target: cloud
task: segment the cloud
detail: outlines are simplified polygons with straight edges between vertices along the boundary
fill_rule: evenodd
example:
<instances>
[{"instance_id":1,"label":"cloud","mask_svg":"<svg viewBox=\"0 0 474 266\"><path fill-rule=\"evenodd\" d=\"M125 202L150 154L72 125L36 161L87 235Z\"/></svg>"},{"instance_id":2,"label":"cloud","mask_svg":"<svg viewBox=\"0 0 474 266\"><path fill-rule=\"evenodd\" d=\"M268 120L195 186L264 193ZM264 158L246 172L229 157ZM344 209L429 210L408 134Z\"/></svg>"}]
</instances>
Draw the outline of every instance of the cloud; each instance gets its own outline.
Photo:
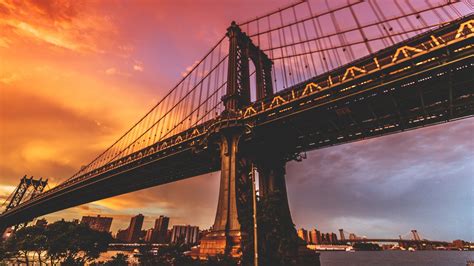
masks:
<instances>
[{"instance_id":1,"label":"cloud","mask_svg":"<svg viewBox=\"0 0 474 266\"><path fill-rule=\"evenodd\" d=\"M144 71L144 67L142 62L135 60L135 62L133 66L133 70L135 71L142 72Z\"/></svg>"},{"instance_id":2,"label":"cloud","mask_svg":"<svg viewBox=\"0 0 474 266\"><path fill-rule=\"evenodd\" d=\"M181 73L181 76L184 77L190 73L190 71L192 71L199 63L199 61L197 60L190 66L186 67L186 71Z\"/></svg>"},{"instance_id":3,"label":"cloud","mask_svg":"<svg viewBox=\"0 0 474 266\"><path fill-rule=\"evenodd\" d=\"M141 72L143 72L144 69L143 66L137 65L133 65L133 70Z\"/></svg>"},{"instance_id":4,"label":"cloud","mask_svg":"<svg viewBox=\"0 0 474 266\"><path fill-rule=\"evenodd\" d=\"M109 68L105 70L105 73L108 75L113 75L117 73L117 72L116 68Z\"/></svg>"},{"instance_id":5,"label":"cloud","mask_svg":"<svg viewBox=\"0 0 474 266\"><path fill-rule=\"evenodd\" d=\"M0 139L5 140L0 142L0 152L2 160L0 176L3 184L15 185L23 174L48 177L57 182L71 175L79 165L90 160L90 154L98 153L100 149L94 145L84 144L84 135L90 138L99 139L111 133L117 126L115 122L109 120L102 116L104 126L100 126L92 119L83 115L75 110L67 108L50 100L27 93L16 91L12 93L8 90L4 90L0 99L0 118L1 124Z\"/></svg>"},{"instance_id":6,"label":"cloud","mask_svg":"<svg viewBox=\"0 0 474 266\"><path fill-rule=\"evenodd\" d=\"M117 32L114 26L106 16L102 16L91 11L87 12L89 6L83 1L15 1L7 0L0 4L0 8L3 14L0 18L0 28L3 34L3 44L7 43L18 42L23 39L29 39L40 44L45 43L56 47L75 51L86 52L102 52L105 47L108 46L112 36Z\"/></svg>"},{"instance_id":7,"label":"cloud","mask_svg":"<svg viewBox=\"0 0 474 266\"><path fill-rule=\"evenodd\" d=\"M308 153L308 159L300 163L291 162L287 166L287 178L290 202L294 219L297 224L310 228L315 225L325 231L335 231L339 228L353 228L355 234L382 236L382 232L372 231L368 223L372 220L388 220L392 222L391 236L397 232L403 233L415 228L428 238L451 240L457 238L474 238L461 229L472 225L472 217L466 216L466 209L458 202L467 202L474 203L473 199L463 187L473 185L472 174L474 170L474 141L472 137L474 126L471 119L446 124L343 145L315 151ZM357 223L355 218L365 222ZM459 221L455 226L452 221ZM351 217L352 221L344 218Z\"/></svg>"}]
</instances>

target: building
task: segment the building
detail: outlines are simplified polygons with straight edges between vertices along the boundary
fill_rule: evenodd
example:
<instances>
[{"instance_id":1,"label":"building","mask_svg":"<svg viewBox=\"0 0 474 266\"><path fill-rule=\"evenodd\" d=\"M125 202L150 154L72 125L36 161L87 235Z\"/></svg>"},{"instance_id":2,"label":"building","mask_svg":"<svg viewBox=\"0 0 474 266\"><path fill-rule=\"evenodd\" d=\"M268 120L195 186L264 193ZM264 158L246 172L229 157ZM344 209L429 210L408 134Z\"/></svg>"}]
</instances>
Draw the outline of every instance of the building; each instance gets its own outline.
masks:
<instances>
[{"instance_id":1,"label":"building","mask_svg":"<svg viewBox=\"0 0 474 266\"><path fill-rule=\"evenodd\" d=\"M166 243L167 234L168 230L169 222L170 218L162 215L160 217L155 220L154 233L155 233L152 241L154 242L161 243Z\"/></svg>"},{"instance_id":2,"label":"building","mask_svg":"<svg viewBox=\"0 0 474 266\"><path fill-rule=\"evenodd\" d=\"M122 242L127 242L128 229L124 229L126 230L118 230L117 234L116 235L116 239Z\"/></svg>"},{"instance_id":3,"label":"building","mask_svg":"<svg viewBox=\"0 0 474 266\"><path fill-rule=\"evenodd\" d=\"M330 244L331 242L331 235L332 234L328 233L323 234L325 235L325 242L326 244Z\"/></svg>"},{"instance_id":4,"label":"building","mask_svg":"<svg viewBox=\"0 0 474 266\"><path fill-rule=\"evenodd\" d=\"M197 226L183 225L174 225L172 229L171 238L171 243L178 243L178 242L186 244L194 244L198 243L199 239L199 227Z\"/></svg>"},{"instance_id":5,"label":"building","mask_svg":"<svg viewBox=\"0 0 474 266\"><path fill-rule=\"evenodd\" d=\"M81 224L84 224L91 228L91 229L102 232L109 232L113 218L111 217L101 217L99 214L97 217L91 216L83 216L81 220Z\"/></svg>"},{"instance_id":6,"label":"building","mask_svg":"<svg viewBox=\"0 0 474 266\"><path fill-rule=\"evenodd\" d=\"M307 243L309 243L308 234L307 230L306 230L302 228L300 228L297 232L298 237L299 237Z\"/></svg>"},{"instance_id":7,"label":"building","mask_svg":"<svg viewBox=\"0 0 474 266\"><path fill-rule=\"evenodd\" d=\"M131 218L131 221L129 226L127 230L127 235L126 242L132 243L137 242L139 241L141 234L141 230L143 225L144 217L142 214L138 214L138 215Z\"/></svg>"},{"instance_id":8,"label":"building","mask_svg":"<svg viewBox=\"0 0 474 266\"><path fill-rule=\"evenodd\" d=\"M154 240L156 233L154 229L152 228L151 228L147 230L145 234L144 241L148 243L153 243L154 241Z\"/></svg>"},{"instance_id":9,"label":"building","mask_svg":"<svg viewBox=\"0 0 474 266\"><path fill-rule=\"evenodd\" d=\"M40 219L38 219L35 224L35 226L41 227L45 228L46 227L48 223L46 219L44 218Z\"/></svg>"},{"instance_id":10,"label":"building","mask_svg":"<svg viewBox=\"0 0 474 266\"><path fill-rule=\"evenodd\" d=\"M357 238L355 234L354 233L350 233L349 238L349 240L356 240Z\"/></svg>"},{"instance_id":11,"label":"building","mask_svg":"<svg viewBox=\"0 0 474 266\"><path fill-rule=\"evenodd\" d=\"M321 232L316 229L314 229L309 232L309 243L312 244L316 245L321 244Z\"/></svg>"},{"instance_id":12,"label":"building","mask_svg":"<svg viewBox=\"0 0 474 266\"><path fill-rule=\"evenodd\" d=\"M451 245L453 247L457 249L462 249L466 246L468 246L468 242L458 239L459 240L453 240L453 241Z\"/></svg>"}]
</instances>

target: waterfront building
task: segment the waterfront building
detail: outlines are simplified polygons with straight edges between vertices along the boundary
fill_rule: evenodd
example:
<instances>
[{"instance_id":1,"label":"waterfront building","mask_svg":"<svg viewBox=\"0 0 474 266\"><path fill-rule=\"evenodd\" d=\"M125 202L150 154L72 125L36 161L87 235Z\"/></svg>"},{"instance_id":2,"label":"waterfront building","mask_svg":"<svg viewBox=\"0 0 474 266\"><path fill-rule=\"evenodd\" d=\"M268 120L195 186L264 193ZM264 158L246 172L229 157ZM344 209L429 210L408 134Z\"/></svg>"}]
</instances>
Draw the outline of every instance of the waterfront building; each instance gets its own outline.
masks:
<instances>
[{"instance_id":1,"label":"waterfront building","mask_svg":"<svg viewBox=\"0 0 474 266\"><path fill-rule=\"evenodd\" d=\"M350 233L349 238L349 240L356 240L357 238L355 234L354 233Z\"/></svg>"},{"instance_id":2,"label":"waterfront building","mask_svg":"<svg viewBox=\"0 0 474 266\"><path fill-rule=\"evenodd\" d=\"M147 230L145 235L144 240L145 242L150 243L154 242L155 229L151 228Z\"/></svg>"},{"instance_id":3,"label":"waterfront building","mask_svg":"<svg viewBox=\"0 0 474 266\"><path fill-rule=\"evenodd\" d=\"M309 240L310 244L312 244L316 245L321 243L321 232L316 229L314 229L309 232Z\"/></svg>"},{"instance_id":4,"label":"waterfront building","mask_svg":"<svg viewBox=\"0 0 474 266\"><path fill-rule=\"evenodd\" d=\"M298 237L299 237L307 243L309 243L308 238L308 234L307 230L303 229L305 228L302 228L298 229L297 233Z\"/></svg>"},{"instance_id":5,"label":"waterfront building","mask_svg":"<svg viewBox=\"0 0 474 266\"><path fill-rule=\"evenodd\" d=\"M83 216L81 220L81 224L85 224L86 225L90 228L97 231L104 232L109 232L113 218L111 217L102 217L99 215L95 216L97 217L91 216Z\"/></svg>"},{"instance_id":6,"label":"waterfront building","mask_svg":"<svg viewBox=\"0 0 474 266\"><path fill-rule=\"evenodd\" d=\"M171 243L176 243L180 242L186 244L194 244L198 243L199 239L198 240L199 234L199 227L197 226L185 225L174 225L172 229L171 236Z\"/></svg>"},{"instance_id":7,"label":"waterfront building","mask_svg":"<svg viewBox=\"0 0 474 266\"><path fill-rule=\"evenodd\" d=\"M153 239L152 240L153 242L162 243L166 243L168 228L170 218L162 215L160 217L155 220L154 233Z\"/></svg>"},{"instance_id":8,"label":"waterfront building","mask_svg":"<svg viewBox=\"0 0 474 266\"><path fill-rule=\"evenodd\" d=\"M141 235L141 230L143 225L144 217L142 214L138 214L138 215L131 218L131 221L129 226L127 230L128 230L127 235L126 242L132 243L134 242L138 242L139 239Z\"/></svg>"},{"instance_id":9,"label":"waterfront building","mask_svg":"<svg viewBox=\"0 0 474 266\"><path fill-rule=\"evenodd\" d=\"M118 231L115 238L120 241L123 242L127 242L128 229L123 229L125 230L118 230Z\"/></svg>"}]
</instances>

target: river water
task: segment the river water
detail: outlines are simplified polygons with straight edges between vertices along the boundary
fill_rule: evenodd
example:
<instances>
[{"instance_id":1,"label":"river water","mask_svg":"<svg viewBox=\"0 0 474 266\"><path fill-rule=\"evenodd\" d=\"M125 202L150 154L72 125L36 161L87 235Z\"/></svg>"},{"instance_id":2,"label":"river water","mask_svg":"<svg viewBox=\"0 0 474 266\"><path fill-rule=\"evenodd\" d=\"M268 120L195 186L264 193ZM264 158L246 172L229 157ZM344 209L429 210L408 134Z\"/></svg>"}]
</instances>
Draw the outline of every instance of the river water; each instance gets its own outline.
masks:
<instances>
[{"instance_id":1,"label":"river water","mask_svg":"<svg viewBox=\"0 0 474 266\"><path fill-rule=\"evenodd\" d=\"M467 260L474 260L474 251L417 251L413 252L403 251L358 251L354 252L334 251L322 251L320 257L321 266L466 266ZM110 251L102 254L99 260L106 261L108 260L117 253L124 253L130 257L130 261L132 265L138 265L138 261L132 257L132 252L114 251Z\"/></svg>"},{"instance_id":2,"label":"river water","mask_svg":"<svg viewBox=\"0 0 474 266\"><path fill-rule=\"evenodd\" d=\"M413 252L403 251L359 251L355 252L333 251L322 251L320 257L321 266L378 266L382 265L391 266L466 266L466 262L469 260L474 260L474 251L417 251Z\"/></svg>"}]
</instances>

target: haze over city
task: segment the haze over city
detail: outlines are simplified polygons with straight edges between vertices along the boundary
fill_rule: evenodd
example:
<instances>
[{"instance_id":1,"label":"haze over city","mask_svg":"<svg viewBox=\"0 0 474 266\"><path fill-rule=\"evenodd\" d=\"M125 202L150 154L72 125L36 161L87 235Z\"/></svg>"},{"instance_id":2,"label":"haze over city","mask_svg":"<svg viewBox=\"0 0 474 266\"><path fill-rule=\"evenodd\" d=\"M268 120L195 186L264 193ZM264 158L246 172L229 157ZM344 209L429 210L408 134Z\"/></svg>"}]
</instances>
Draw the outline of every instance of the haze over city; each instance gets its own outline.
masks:
<instances>
[{"instance_id":1,"label":"haze over city","mask_svg":"<svg viewBox=\"0 0 474 266\"><path fill-rule=\"evenodd\" d=\"M198 5L192 1L184 1L178 6L171 1L130 3L122 2L111 5L107 2L88 3L83 1L65 2L21 1L0 3L0 148L0 195L3 202L14 189L23 175L49 178L51 188L66 179L110 145L159 100L223 34L232 20L242 21L262 14L262 10L276 10L288 1L211 1ZM296 227L317 228L330 232L340 228L372 237L396 237L414 228L427 239L447 240L462 239L474 242L474 193L474 120L468 119L310 152L302 162L290 162L287 166L287 187L291 213ZM170 216L170 224L191 224L208 229L215 220L220 173L212 173L79 206L44 216L50 221L79 218L84 215L113 216L112 231L127 227L131 217L142 212L145 216L145 228L152 227L153 220L160 215Z\"/></svg>"}]
</instances>

